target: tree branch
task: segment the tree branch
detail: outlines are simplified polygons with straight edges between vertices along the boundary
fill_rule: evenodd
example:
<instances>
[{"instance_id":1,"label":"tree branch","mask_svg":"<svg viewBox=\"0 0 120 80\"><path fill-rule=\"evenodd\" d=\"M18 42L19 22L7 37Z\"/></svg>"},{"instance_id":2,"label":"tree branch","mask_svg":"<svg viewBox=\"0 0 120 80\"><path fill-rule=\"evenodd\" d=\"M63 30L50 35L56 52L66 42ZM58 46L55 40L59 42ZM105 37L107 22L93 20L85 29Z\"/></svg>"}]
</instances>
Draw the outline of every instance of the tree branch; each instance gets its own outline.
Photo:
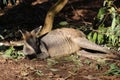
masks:
<instances>
[{"instance_id":1,"label":"tree branch","mask_svg":"<svg viewBox=\"0 0 120 80\"><path fill-rule=\"evenodd\" d=\"M41 31L40 30L40 35L42 35L50 31L51 31L52 27L53 27L53 23L55 15L61 11L68 1L69 0L58 0L58 2L50 8L46 16L44 25Z\"/></svg>"}]
</instances>

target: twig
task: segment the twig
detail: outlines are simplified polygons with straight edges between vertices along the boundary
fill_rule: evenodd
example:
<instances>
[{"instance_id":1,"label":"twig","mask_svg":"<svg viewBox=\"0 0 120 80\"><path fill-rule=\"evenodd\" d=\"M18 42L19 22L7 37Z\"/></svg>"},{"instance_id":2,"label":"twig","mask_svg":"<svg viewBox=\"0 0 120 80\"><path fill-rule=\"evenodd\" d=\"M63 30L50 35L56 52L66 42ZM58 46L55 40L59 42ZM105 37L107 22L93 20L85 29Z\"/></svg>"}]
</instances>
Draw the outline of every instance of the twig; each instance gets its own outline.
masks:
<instances>
[{"instance_id":1,"label":"twig","mask_svg":"<svg viewBox=\"0 0 120 80\"><path fill-rule=\"evenodd\" d=\"M23 46L24 44L22 40L20 41L13 41L7 42L9 41L4 42L0 42L0 46Z\"/></svg>"}]
</instances>

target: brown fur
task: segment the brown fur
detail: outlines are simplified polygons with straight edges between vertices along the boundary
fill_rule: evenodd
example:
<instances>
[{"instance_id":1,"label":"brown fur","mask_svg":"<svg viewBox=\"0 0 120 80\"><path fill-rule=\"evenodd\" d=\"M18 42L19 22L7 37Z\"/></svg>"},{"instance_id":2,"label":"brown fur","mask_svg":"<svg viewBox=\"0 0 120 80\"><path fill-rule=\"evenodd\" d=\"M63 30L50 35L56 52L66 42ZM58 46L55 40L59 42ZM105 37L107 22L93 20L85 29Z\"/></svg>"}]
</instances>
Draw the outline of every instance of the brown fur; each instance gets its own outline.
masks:
<instances>
[{"instance_id":1,"label":"brown fur","mask_svg":"<svg viewBox=\"0 0 120 80\"><path fill-rule=\"evenodd\" d=\"M83 48L99 51L106 53L111 53L111 51L98 45L87 40L85 34L81 31L75 29L69 28L60 28L62 29L57 29L52 31L41 37L37 38L37 35L33 35L37 31L34 31L34 30L30 32L22 33L25 38L24 39L24 48L23 50L26 55L37 54L39 54L39 58L54 57L59 57L67 55L74 53L78 51L82 48ZM36 30L40 31L39 29ZM29 33L29 37L28 35Z\"/></svg>"}]
</instances>

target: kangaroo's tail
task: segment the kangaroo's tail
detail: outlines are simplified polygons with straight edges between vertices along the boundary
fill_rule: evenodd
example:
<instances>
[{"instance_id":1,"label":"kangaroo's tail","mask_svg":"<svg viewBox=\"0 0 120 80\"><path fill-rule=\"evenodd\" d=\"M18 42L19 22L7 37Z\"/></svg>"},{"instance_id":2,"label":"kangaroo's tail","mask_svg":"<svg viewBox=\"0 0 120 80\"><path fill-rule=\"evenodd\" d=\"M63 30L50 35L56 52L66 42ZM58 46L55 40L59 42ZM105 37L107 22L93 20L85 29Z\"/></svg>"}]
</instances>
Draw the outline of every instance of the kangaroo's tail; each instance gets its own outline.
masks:
<instances>
[{"instance_id":1,"label":"kangaroo's tail","mask_svg":"<svg viewBox=\"0 0 120 80\"><path fill-rule=\"evenodd\" d=\"M100 46L88 40L84 37L85 38L81 37L83 38L77 38L73 40L75 43L76 43L82 48L93 50L102 52L107 53L112 53L112 51L106 48Z\"/></svg>"}]
</instances>

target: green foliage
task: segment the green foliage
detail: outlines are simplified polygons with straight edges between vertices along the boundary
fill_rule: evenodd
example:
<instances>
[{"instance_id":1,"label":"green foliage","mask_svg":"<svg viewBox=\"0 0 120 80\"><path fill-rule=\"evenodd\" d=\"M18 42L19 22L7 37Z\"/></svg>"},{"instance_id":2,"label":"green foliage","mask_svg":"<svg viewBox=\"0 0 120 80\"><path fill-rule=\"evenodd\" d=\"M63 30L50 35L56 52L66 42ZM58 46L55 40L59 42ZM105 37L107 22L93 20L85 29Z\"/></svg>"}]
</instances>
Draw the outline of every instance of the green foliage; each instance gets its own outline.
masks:
<instances>
[{"instance_id":1,"label":"green foliage","mask_svg":"<svg viewBox=\"0 0 120 80\"><path fill-rule=\"evenodd\" d=\"M71 56L64 57L64 61L72 61L77 67L82 66L81 60L79 58L81 57L77 55L69 55Z\"/></svg>"},{"instance_id":2,"label":"green foliage","mask_svg":"<svg viewBox=\"0 0 120 80\"><path fill-rule=\"evenodd\" d=\"M12 46L4 52L3 57L8 58L14 59L18 59L24 57L24 54L23 53L19 51L15 51L14 47Z\"/></svg>"},{"instance_id":3,"label":"green foliage","mask_svg":"<svg viewBox=\"0 0 120 80\"><path fill-rule=\"evenodd\" d=\"M15 49L12 47L14 46L11 47L7 50L5 52L5 56L6 56L10 57L12 53L13 53Z\"/></svg>"},{"instance_id":4,"label":"green foliage","mask_svg":"<svg viewBox=\"0 0 120 80\"><path fill-rule=\"evenodd\" d=\"M68 22L66 21L61 21L59 24L60 26L64 26L68 25Z\"/></svg>"},{"instance_id":5,"label":"green foliage","mask_svg":"<svg viewBox=\"0 0 120 80\"><path fill-rule=\"evenodd\" d=\"M76 65L76 67L82 66L81 60L79 58L81 57L77 55L71 55L69 56L61 57L57 59L47 59L47 63L48 67L50 67L57 64L61 62L63 63L64 62L74 62L72 63ZM53 70L54 72L54 69ZM56 70L56 69L55 68L55 70Z\"/></svg>"},{"instance_id":6,"label":"green foliage","mask_svg":"<svg viewBox=\"0 0 120 80\"><path fill-rule=\"evenodd\" d=\"M120 76L120 68L115 64L110 64L110 68L106 73L105 71L105 75L111 76L109 75L115 75Z\"/></svg>"},{"instance_id":7,"label":"green foliage","mask_svg":"<svg viewBox=\"0 0 120 80\"><path fill-rule=\"evenodd\" d=\"M36 70L35 73L39 76L40 76L44 75L42 71L40 70Z\"/></svg>"},{"instance_id":8,"label":"green foliage","mask_svg":"<svg viewBox=\"0 0 120 80\"><path fill-rule=\"evenodd\" d=\"M87 38L93 42L97 43L98 44L102 44L106 41L103 39L107 39L105 38L105 34L104 33L108 30L103 26L105 25L100 25L102 26L99 26L98 30L94 31L89 33L87 37L89 37Z\"/></svg>"},{"instance_id":9,"label":"green foliage","mask_svg":"<svg viewBox=\"0 0 120 80\"><path fill-rule=\"evenodd\" d=\"M101 9L100 7L99 13L98 11L97 18L100 20L98 21L102 21L104 18L107 11L107 8L106 7L102 7Z\"/></svg>"},{"instance_id":10,"label":"green foliage","mask_svg":"<svg viewBox=\"0 0 120 80\"><path fill-rule=\"evenodd\" d=\"M52 66L56 64L59 64L57 63L59 62L54 59L47 59L47 65L51 67Z\"/></svg>"},{"instance_id":11,"label":"green foliage","mask_svg":"<svg viewBox=\"0 0 120 80\"><path fill-rule=\"evenodd\" d=\"M99 22L98 29L99 30L91 30L93 31L88 34L88 39L92 41L97 43L98 44L104 44L104 42L107 46L112 47L119 48L120 44L120 14L117 13L117 9L114 5L114 7L112 6L113 4L113 0L105 0L104 3L103 7L101 8L100 9L97 16L95 20L97 20L98 24ZM106 25L106 21L109 22L109 25Z\"/></svg>"},{"instance_id":12,"label":"green foliage","mask_svg":"<svg viewBox=\"0 0 120 80\"><path fill-rule=\"evenodd\" d=\"M87 59L83 62L89 65L91 64L91 61Z\"/></svg>"}]
</instances>

